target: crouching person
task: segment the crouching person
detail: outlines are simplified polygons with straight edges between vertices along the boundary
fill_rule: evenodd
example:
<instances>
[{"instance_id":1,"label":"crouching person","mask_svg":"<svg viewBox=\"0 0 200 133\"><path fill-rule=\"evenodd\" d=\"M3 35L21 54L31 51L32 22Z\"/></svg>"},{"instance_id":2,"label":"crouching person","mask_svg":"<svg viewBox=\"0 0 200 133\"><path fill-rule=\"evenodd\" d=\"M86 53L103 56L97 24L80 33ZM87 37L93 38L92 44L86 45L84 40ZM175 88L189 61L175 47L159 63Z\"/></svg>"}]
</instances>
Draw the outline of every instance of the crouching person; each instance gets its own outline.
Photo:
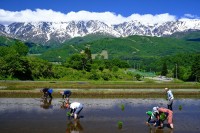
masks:
<instances>
[{"instance_id":1,"label":"crouching person","mask_svg":"<svg viewBox=\"0 0 200 133\"><path fill-rule=\"evenodd\" d=\"M71 91L69 90L64 90L66 91L61 91L60 94L61 94L63 99L66 98L66 103L69 103L69 98L71 95Z\"/></svg>"},{"instance_id":2,"label":"crouching person","mask_svg":"<svg viewBox=\"0 0 200 133\"><path fill-rule=\"evenodd\" d=\"M67 103L66 106L67 109L70 109L70 112L71 116L74 116L74 119L78 119L78 115L79 115L83 108L83 105L81 103L77 102L72 102L74 103Z\"/></svg>"},{"instance_id":3,"label":"crouching person","mask_svg":"<svg viewBox=\"0 0 200 133\"><path fill-rule=\"evenodd\" d=\"M146 125L150 126L148 125L153 124L155 126L163 127L161 126L163 126L163 122L166 120L167 116L165 113L157 114L159 113L154 113L151 111L147 111L146 113L149 117L147 123L146 121ZM157 120L158 114L159 116L159 120Z\"/></svg>"},{"instance_id":4,"label":"crouching person","mask_svg":"<svg viewBox=\"0 0 200 133\"><path fill-rule=\"evenodd\" d=\"M168 115L165 117L167 117L167 121L171 128L173 129L174 128L173 123L173 111L170 110L162 107L158 108L160 107L153 107L153 111L154 113L158 113L159 115L157 115L157 120L161 120L160 119L160 114L164 113Z\"/></svg>"},{"instance_id":5,"label":"crouching person","mask_svg":"<svg viewBox=\"0 0 200 133\"><path fill-rule=\"evenodd\" d=\"M53 89L51 88L44 88L39 91L42 92L43 92L43 98L48 98L48 95L52 100L53 96L52 98Z\"/></svg>"},{"instance_id":6,"label":"crouching person","mask_svg":"<svg viewBox=\"0 0 200 133\"><path fill-rule=\"evenodd\" d=\"M152 111L147 111L146 113L149 117L146 123L147 126L148 124L148 126L152 123L154 126L158 124L156 123L157 121L156 115L155 117Z\"/></svg>"}]
</instances>

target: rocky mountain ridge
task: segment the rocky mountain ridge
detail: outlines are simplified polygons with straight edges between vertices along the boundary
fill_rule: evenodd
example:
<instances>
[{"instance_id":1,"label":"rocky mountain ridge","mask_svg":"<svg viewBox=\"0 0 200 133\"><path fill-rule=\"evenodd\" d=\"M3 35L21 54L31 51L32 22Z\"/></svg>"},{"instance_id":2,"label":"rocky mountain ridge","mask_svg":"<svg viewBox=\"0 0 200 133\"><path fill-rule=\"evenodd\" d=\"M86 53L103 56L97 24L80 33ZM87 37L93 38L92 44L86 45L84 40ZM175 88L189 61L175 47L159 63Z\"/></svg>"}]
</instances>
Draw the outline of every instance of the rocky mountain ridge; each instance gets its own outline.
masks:
<instances>
[{"instance_id":1,"label":"rocky mountain ridge","mask_svg":"<svg viewBox=\"0 0 200 133\"><path fill-rule=\"evenodd\" d=\"M117 37L126 37L131 35L154 36L162 37L163 36L170 35L177 32L184 32L190 30L200 30L200 20L196 19L192 19L190 20L180 20L167 22L160 24L142 24L141 22L137 21L124 22L124 23L113 25L107 25L106 23L95 20L85 21L81 21L59 22L23 22L25 23L20 22L16 22L5 26L0 24L0 35L2 36L6 36L26 41L43 44L56 43L61 43L69 39L76 37L82 37L91 34L102 34Z\"/></svg>"}]
</instances>

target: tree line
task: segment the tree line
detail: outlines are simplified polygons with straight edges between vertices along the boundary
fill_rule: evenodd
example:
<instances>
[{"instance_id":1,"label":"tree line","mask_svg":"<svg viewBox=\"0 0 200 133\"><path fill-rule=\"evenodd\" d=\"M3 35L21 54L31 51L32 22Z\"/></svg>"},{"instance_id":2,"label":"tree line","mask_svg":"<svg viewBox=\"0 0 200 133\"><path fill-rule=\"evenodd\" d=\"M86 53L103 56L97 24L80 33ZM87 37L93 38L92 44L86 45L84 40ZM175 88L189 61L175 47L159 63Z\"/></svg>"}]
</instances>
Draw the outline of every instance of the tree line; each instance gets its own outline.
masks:
<instances>
[{"instance_id":1,"label":"tree line","mask_svg":"<svg viewBox=\"0 0 200 133\"><path fill-rule=\"evenodd\" d=\"M132 79L132 74L126 75L121 69L129 68L129 64L126 62L118 59L108 60L92 60L90 48L86 48L82 53L73 54L66 59L66 61L59 64L54 64L42 59L37 57L27 56L29 49L24 43L20 41L16 41L15 44L8 46L0 46L0 79L4 79L35 80L46 80L50 79L73 80L98 80L102 79L103 80L124 79L124 78L128 79Z\"/></svg>"},{"instance_id":2,"label":"tree line","mask_svg":"<svg viewBox=\"0 0 200 133\"><path fill-rule=\"evenodd\" d=\"M71 55L67 57L64 61L57 64L50 63L49 61L36 57L28 56L29 49L22 41L17 41L13 44L8 46L0 46L0 79L4 79L35 80L95 80L134 80L133 76L134 78L139 76L131 72L125 71L131 67L131 60L128 61L114 58L109 60L105 60L100 58L96 59L92 59L90 50L87 46L81 53L76 53ZM193 54L195 53L186 53L172 56L166 56L161 58L157 58L146 60L140 60L140 70L150 71L149 70L156 72L158 76L159 75L176 78L180 79L184 81L200 81L200 61L199 63L200 55L199 53Z\"/></svg>"}]
</instances>

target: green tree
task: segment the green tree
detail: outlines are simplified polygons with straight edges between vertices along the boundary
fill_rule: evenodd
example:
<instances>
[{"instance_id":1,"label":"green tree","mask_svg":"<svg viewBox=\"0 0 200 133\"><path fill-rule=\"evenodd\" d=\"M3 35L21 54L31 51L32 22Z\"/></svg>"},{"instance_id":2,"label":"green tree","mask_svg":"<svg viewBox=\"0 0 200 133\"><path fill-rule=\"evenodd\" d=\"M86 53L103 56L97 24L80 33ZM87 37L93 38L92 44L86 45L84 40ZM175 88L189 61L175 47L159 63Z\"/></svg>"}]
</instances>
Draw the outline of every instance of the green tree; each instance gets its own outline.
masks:
<instances>
[{"instance_id":1,"label":"green tree","mask_svg":"<svg viewBox=\"0 0 200 133\"><path fill-rule=\"evenodd\" d=\"M120 69L116 66L114 66L112 69L113 72L116 72Z\"/></svg>"},{"instance_id":2,"label":"green tree","mask_svg":"<svg viewBox=\"0 0 200 133\"><path fill-rule=\"evenodd\" d=\"M162 68L161 74L162 76L166 76L168 73L167 66L166 62L164 62Z\"/></svg>"},{"instance_id":3,"label":"green tree","mask_svg":"<svg viewBox=\"0 0 200 133\"><path fill-rule=\"evenodd\" d=\"M180 67L177 63L174 67L173 74L174 72L174 78L180 79L181 75L182 71L181 73Z\"/></svg>"},{"instance_id":4,"label":"green tree","mask_svg":"<svg viewBox=\"0 0 200 133\"><path fill-rule=\"evenodd\" d=\"M135 77L139 82L141 79L141 75L140 74L136 74Z\"/></svg>"},{"instance_id":5,"label":"green tree","mask_svg":"<svg viewBox=\"0 0 200 133\"><path fill-rule=\"evenodd\" d=\"M192 63L191 74L191 79L196 81L200 82L200 63L199 58L200 60L200 54L198 54L195 58L193 64Z\"/></svg>"},{"instance_id":6,"label":"green tree","mask_svg":"<svg viewBox=\"0 0 200 133\"><path fill-rule=\"evenodd\" d=\"M93 69L90 73L89 79L94 80L99 80L101 77L99 73L98 73L94 70Z\"/></svg>"},{"instance_id":7,"label":"green tree","mask_svg":"<svg viewBox=\"0 0 200 133\"><path fill-rule=\"evenodd\" d=\"M73 54L67 61L66 66L79 70L83 70L90 71L91 69L91 65L90 60L87 55L88 54L82 53L80 54Z\"/></svg>"},{"instance_id":8,"label":"green tree","mask_svg":"<svg viewBox=\"0 0 200 133\"><path fill-rule=\"evenodd\" d=\"M16 51L16 50L10 47L5 46L1 46L0 49L1 62L0 71L2 77L7 78L9 77L12 78L15 72L16 71L20 69L21 69L20 63L19 60L19 55Z\"/></svg>"},{"instance_id":9,"label":"green tree","mask_svg":"<svg viewBox=\"0 0 200 133\"><path fill-rule=\"evenodd\" d=\"M74 54L68 59L67 64L69 65L66 65L74 69L81 70L83 69L83 65L82 58L81 54Z\"/></svg>"},{"instance_id":10,"label":"green tree","mask_svg":"<svg viewBox=\"0 0 200 133\"><path fill-rule=\"evenodd\" d=\"M26 56L29 50L28 46L27 46L22 42L17 40L14 45L11 45L11 47L15 49L17 53L21 56Z\"/></svg>"},{"instance_id":11,"label":"green tree","mask_svg":"<svg viewBox=\"0 0 200 133\"><path fill-rule=\"evenodd\" d=\"M101 76L105 81L107 81L111 79L112 79L112 74L109 72L103 72Z\"/></svg>"},{"instance_id":12,"label":"green tree","mask_svg":"<svg viewBox=\"0 0 200 133\"><path fill-rule=\"evenodd\" d=\"M179 78L184 81L187 81L189 78L191 74L191 69L186 67L180 66L179 71L181 71L177 74L179 74Z\"/></svg>"},{"instance_id":13,"label":"green tree","mask_svg":"<svg viewBox=\"0 0 200 133\"><path fill-rule=\"evenodd\" d=\"M28 59L29 65L31 72L32 79L38 79L45 78L49 79L47 78L52 78L53 76L52 64L47 61L45 61L45 60L33 57L29 58Z\"/></svg>"},{"instance_id":14,"label":"green tree","mask_svg":"<svg viewBox=\"0 0 200 133\"><path fill-rule=\"evenodd\" d=\"M92 59L91 50L89 48L85 48L85 54L87 55L86 59L87 57L87 63L88 61L91 65L93 63Z\"/></svg>"}]
</instances>

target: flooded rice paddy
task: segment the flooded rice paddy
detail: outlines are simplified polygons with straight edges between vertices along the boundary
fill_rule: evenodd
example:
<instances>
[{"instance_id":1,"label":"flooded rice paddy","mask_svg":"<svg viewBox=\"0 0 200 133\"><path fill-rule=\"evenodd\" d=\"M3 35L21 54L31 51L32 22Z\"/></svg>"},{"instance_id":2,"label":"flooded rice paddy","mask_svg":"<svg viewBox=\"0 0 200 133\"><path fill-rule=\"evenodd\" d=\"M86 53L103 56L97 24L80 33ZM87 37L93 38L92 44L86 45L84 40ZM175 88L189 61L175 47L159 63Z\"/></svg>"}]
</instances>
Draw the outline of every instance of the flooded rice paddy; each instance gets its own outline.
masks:
<instances>
[{"instance_id":1,"label":"flooded rice paddy","mask_svg":"<svg viewBox=\"0 0 200 133\"><path fill-rule=\"evenodd\" d=\"M144 124L148 118L145 111L151 110L153 106L166 107L167 102L163 99L153 99L139 98L131 99L133 98L125 99L101 99L79 98L81 99L70 98L71 102L75 101L83 103L84 107L80 114L81 118L75 122L73 119L68 119L67 114L66 116L68 110L61 108L62 105L61 98L56 98L51 101L43 101L38 98L0 98L0 132L3 133L54 133L79 133L77 132L84 133L134 133L132 132L141 133L200 133L200 99L176 99L173 106L174 110L173 119L174 125L174 129L172 130L166 126L162 130L151 126L149 127Z\"/></svg>"}]
</instances>

